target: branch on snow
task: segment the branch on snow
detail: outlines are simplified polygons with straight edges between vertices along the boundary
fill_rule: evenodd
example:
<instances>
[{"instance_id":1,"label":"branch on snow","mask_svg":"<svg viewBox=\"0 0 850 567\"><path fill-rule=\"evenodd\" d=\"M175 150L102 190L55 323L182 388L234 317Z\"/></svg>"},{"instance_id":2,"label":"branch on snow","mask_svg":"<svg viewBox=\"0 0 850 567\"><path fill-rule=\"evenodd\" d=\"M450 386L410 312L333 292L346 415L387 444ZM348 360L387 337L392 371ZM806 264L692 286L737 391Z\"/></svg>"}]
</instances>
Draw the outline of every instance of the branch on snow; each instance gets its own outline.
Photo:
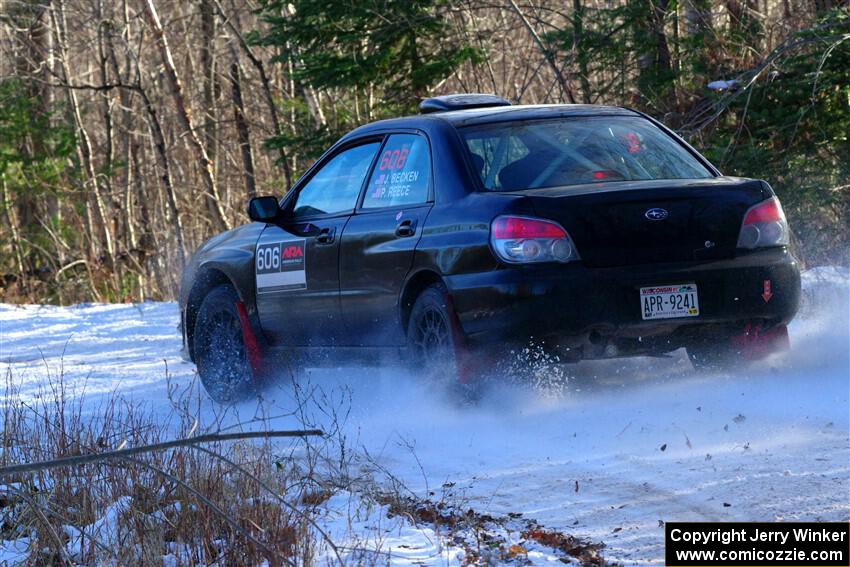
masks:
<instances>
[{"instance_id":1,"label":"branch on snow","mask_svg":"<svg viewBox=\"0 0 850 567\"><path fill-rule=\"evenodd\" d=\"M67 457L51 460L32 463L26 463L0 467L0 477L16 474L25 473L69 466L75 466L113 459L121 459L140 454L185 446L190 446L207 443L258 438L283 438L317 436L325 435L322 430L297 430L254 432L242 432L226 434L209 434L129 448L90 454Z\"/></svg>"}]
</instances>

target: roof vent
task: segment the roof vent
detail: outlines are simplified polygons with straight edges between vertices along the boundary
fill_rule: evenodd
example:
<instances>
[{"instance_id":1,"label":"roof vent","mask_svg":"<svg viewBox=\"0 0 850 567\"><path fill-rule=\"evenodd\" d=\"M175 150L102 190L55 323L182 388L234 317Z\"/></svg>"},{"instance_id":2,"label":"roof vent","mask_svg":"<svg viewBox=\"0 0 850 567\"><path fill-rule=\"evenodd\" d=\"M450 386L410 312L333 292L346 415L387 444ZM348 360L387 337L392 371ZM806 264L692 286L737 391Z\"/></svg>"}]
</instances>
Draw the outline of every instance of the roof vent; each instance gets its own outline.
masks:
<instances>
[{"instance_id":1,"label":"roof vent","mask_svg":"<svg viewBox=\"0 0 850 567\"><path fill-rule=\"evenodd\" d=\"M438 112L467 109L491 107L510 106L510 101L492 94L484 94L470 93L468 94L454 94L435 97L425 99L420 103L418 108L420 114L426 114Z\"/></svg>"}]
</instances>

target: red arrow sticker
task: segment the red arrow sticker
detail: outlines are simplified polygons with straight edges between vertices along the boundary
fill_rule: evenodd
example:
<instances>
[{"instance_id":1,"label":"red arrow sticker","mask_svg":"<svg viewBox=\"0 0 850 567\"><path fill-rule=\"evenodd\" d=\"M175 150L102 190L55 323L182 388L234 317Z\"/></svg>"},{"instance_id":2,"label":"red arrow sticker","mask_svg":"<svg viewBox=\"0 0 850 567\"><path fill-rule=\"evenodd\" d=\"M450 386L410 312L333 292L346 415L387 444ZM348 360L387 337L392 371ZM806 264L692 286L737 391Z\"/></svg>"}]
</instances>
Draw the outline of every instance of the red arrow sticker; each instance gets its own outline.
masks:
<instances>
[{"instance_id":1,"label":"red arrow sticker","mask_svg":"<svg viewBox=\"0 0 850 567\"><path fill-rule=\"evenodd\" d=\"M769 302L773 295L771 289L771 280L763 280L763 292L761 295L765 303Z\"/></svg>"}]
</instances>

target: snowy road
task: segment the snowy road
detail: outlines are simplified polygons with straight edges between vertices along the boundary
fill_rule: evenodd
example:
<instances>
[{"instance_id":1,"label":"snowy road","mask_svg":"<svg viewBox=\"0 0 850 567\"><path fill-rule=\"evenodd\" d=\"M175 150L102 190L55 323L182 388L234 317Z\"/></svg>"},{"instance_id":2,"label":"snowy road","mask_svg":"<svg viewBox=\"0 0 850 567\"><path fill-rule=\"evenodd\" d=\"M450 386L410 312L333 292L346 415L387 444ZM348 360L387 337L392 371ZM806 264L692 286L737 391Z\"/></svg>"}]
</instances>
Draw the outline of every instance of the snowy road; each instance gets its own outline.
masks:
<instances>
[{"instance_id":1,"label":"snowy road","mask_svg":"<svg viewBox=\"0 0 850 567\"><path fill-rule=\"evenodd\" d=\"M335 400L349 387L352 401L343 428L348 446L367 451L375 462L422 495L451 481L451 497L480 512L502 515L519 512L548 526L606 544L605 558L631 563L663 563L662 520L850 520L850 316L848 304L850 269L820 269L805 274L806 304L791 329L792 353L731 375L704 376L693 373L684 357L580 363L567 387L558 397L527 387L495 387L477 408L459 407L440 392L393 369L369 370L346 368L313 371L299 379L319 386ZM195 368L180 360L176 305L148 303L140 305L92 305L67 308L0 305L0 369L24 398L37 395L47 376L63 374L71 395L86 394L87 406L96 412L98 400L115 392L164 415L168 413L167 384L191 383ZM385 520L383 550L393 549L395 563L420 560L437 565L452 561L457 555L441 550L427 528L418 530ZM292 386L285 382L265 394L264 409L273 415L292 406ZM347 528L329 521L333 532L345 539ZM256 403L239 407L245 416L256 412ZM292 426L288 418L275 425ZM545 563L545 554L531 558ZM213 414L209 404L202 415Z\"/></svg>"}]
</instances>

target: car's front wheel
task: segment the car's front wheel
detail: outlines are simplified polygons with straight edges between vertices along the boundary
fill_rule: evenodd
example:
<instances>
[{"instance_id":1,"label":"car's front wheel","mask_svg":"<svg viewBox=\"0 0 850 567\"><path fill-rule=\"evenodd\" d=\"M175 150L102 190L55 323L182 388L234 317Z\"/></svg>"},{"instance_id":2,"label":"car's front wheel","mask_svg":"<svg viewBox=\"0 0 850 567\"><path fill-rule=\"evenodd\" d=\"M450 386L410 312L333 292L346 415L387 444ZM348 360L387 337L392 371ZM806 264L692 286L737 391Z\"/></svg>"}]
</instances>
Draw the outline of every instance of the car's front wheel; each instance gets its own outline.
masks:
<instances>
[{"instance_id":1,"label":"car's front wheel","mask_svg":"<svg viewBox=\"0 0 850 567\"><path fill-rule=\"evenodd\" d=\"M215 401L222 403L230 403L247 398L254 392L254 382L244 342L241 324L236 306L239 298L234 288L229 285L222 285L209 292L202 302L196 319L194 337L194 353L199 375L204 388Z\"/></svg>"}]
</instances>

